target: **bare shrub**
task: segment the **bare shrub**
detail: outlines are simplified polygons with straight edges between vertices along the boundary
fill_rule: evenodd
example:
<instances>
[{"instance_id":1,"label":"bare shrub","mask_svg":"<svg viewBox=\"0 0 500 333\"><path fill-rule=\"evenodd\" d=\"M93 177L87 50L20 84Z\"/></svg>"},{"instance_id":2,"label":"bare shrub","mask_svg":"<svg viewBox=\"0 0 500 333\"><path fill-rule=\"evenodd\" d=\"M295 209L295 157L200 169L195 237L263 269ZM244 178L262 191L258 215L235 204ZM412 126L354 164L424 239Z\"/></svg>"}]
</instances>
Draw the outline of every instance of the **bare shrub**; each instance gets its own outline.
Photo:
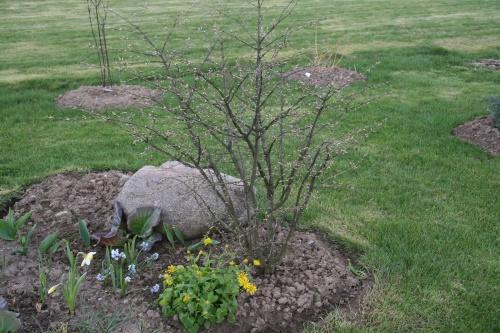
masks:
<instances>
[{"instance_id":1,"label":"bare shrub","mask_svg":"<svg viewBox=\"0 0 500 333\"><path fill-rule=\"evenodd\" d=\"M101 86L105 87L111 85L112 80L111 73L106 32L106 28L109 6L109 0L86 0L87 4L89 22L94 43L95 48L97 52L99 62Z\"/></svg>"},{"instance_id":2,"label":"bare shrub","mask_svg":"<svg viewBox=\"0 0 500 333\"><path fill-rule=\"evenodd\" d=\"M341 117L356 107L354 99L333 86L312 87L299 83L286 82L282 75L289 65L282 52L288 45L291 30L283 27L283 23L289 18L298 0L290 0L272 20L267 19L263 0L252 0L251 4L255 14L251 22L232 17L225 13L223 18L239 24L236 32L219 27L214 28L212 42L203 58L197 61L187 59L166 50L167 40L157 44L140 26L125 18L138 35L151 50L145 51L144 55L157 57L164 71L155 81L170 97L157 110L151 111L141 121L125 118L114 119L127 127L138 140L171 159L177 160L199 170L219 198L224 202L228 219L218 221L218 226L236 233L250 256L261 260L263 271L267 273L283 258L289 241L319 184L319 179L345 151L343 147L355 137L352 132L334 137L334 130ZM246 215L243 220L239 219L222 171L239 176L244 191ZM228 56L228 48L244 55L235 59Z\"/></svg>"}]
</instances>

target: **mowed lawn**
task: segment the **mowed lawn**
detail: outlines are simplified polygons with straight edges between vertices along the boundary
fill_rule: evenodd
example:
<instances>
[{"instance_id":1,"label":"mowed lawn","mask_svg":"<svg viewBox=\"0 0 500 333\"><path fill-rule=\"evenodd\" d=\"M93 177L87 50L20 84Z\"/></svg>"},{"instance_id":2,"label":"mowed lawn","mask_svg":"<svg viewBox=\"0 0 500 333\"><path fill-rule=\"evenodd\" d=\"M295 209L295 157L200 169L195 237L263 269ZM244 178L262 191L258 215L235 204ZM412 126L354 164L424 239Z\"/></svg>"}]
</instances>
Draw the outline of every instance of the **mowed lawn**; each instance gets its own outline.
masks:
<instances>
[{"instance_id":1,"label":"mowed lawn","mask_svg":"<svg viewBox=\"0 0 500 333\"><path fill-rule=\"evenodd\" d=\"M367 74L368 80L351 88L360 91L369 85L377 100L346 117L343 129L357 128L382 123L376 131L347 155L342 164L353 162L359 165L357 169L343 173L337 178L335 187L327 187L314 199L303 226L322 230L345 246L362 252L360 263L373 273L375 284L369 296L365 315L351 320L328 316L324 330L382 331L489 332L500 331L500 232L500 159L454 137L451 132L457 125L487 113L485 98L500 93L500 73L470 66L471 61L482 58L500 58L500 0L302 0L288 25L305 26L292 40L293 48L286 53L299 65L306 63L308 54L312 54L316 38L322 47L342 56L342 65ZM135 170L147 163L161 163L161 158L141 154L143 147L134 144L126 133L107 123L84 117L80 111L57 109L53 102L59 94L84 84L98 84L97 73L83 0L48 0L44 1L0 0L0 194L4 203L18 190L47 176L66 170ZM161 34L178 12L183 14L182 26L170 46L189 55L200 56L209 33L203 31L215 20L216 0L199 1L195 6L186 1L149 0L145 6L142 1L112 0L113 8L137 22L154 34ZM130 64L128 71L114 71L119 80L135 77L130 68L141 71L146 65L131 54L118 51L138 43L126 33L126 26L113 14L109 20L113 60L123 56ZM243 0L224 1L227 11L236 17L248 16ZM282 1L268 0L269 14L276 14ZM229 48L232 56L247 56L239 50ZM192 48L183 49L188 37Z\"/></svg>"}]
</instances>

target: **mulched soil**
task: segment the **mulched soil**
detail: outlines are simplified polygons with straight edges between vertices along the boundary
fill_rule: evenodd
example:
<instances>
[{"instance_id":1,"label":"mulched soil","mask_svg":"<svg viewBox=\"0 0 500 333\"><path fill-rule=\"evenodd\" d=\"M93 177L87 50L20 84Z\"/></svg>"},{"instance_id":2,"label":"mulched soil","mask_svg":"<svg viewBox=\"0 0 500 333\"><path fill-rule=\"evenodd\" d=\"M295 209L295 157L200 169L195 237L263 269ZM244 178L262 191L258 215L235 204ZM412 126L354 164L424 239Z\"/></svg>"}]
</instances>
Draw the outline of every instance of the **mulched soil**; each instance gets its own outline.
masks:
<instances>
[{"instance_id":1,"label":"mulched soil","mask_svg":"<svg viewBox=\"0 0 500 333\"><path fill-rule=\"evenodd\" d=\"M494 121L492 117L480 117L457 127L454 130L455 135L471 143L479 146L493 155L497 156L500 155L500 129L495 127L494 126Z\"/></svg>"},{"instance_id":2,"label":"mulched soil","mask_svg":"<svg viewBox=\"0 0 500 333\"><path fill-rule=\"evenodd\" d=\"M56 103L59 107L68 108L77 108L95 111L106 109L115 108L142 107L147 107L152 105L159 100L162 94L161 90L157 90L135 85L123 85L119 86L106 87L98 86L82 86L75 90L69 91L57 98Z\"/></svg>"},{"instance_id":3,"label":"mulched soil","mask_svg":"<svg viewBox=\"0 0 500 333\"><path fill-rule=\"evenodd\" d=\"M483 60L479 60L473 63L473 65L480 66L484 66L490 69L495 70L500 70L500 60L494 59L481 59Z\"/></svg>"},{"instance_id":4,"label":"mulched soil","mask_svg":"<svg viewBox=\"0 0 500 333\"><path fill-rule=\"evenodd\" d=\"M300 81L313 86L323 86L332 85L338 89L346 87L356 81L365 80L365 76L357 72L337 67L312 66L312 67L301 68L292 70L281 75L287 80L293 80Z\"/></svg>"},{"instance_id":5,"label":"mulched soil","mask_svg":"<svg viewBox=\"0 0 500 333\"><path fill-rule=\"evenodd\" d=\"M5 256L7 264L0 275L0 294L9 302L10 310L20 313L26 332L44 332L65 323L69 325L70 332L75 332L78 325L86 321L96 324L113 315L120 318L121 325L115 332L134 332L158 330L162 332L182 332L180 323L174 318L163 318L155 302L157 296L150 293L149 287L160 282L159 275L170 264L185 264L186 247L178 247L174 250L165 243L154 246L152 251L160 254L159 260L140 269L132 281L128 295L122 299L110 286L103 285L94 279L100 269L100 261L104 256L104 249L99 247L94 248L97 253L82 288L79 306L75 316L68 316L60 290L50 297L45 308L36 310L38 278L36 251L40 241L50 232L58 231L61 236L69 240L74 251L85 251L80 242L76 225L80 217L87 220L91 232L107 230L112 213L112 205L114 199L129 176L119 172L110 171L99 173L80 174L74 172L58 174L28 188L20 200L13 206L16 216L31 210L33 214L31 224L37 223L38 228L27 256L12 255L17 244L0 240L0 256ZM240 294L237 324L222 324L212 328L209 332L291 332L300 330L306 322L317 320L336 307L352 311L361 308L372 279L360 279L349 270L349 260L356 261L336 244L328 241L319 235L311 232L297 232L291 241L288 253L283 262L272 275L252 277L259 290L254 296ZM53 256L48 285L58 284L67 272L66 259L62 251ZM238 244L225 235L219 235L232 250L239 251Z\"/></svg>"}]
</instances>

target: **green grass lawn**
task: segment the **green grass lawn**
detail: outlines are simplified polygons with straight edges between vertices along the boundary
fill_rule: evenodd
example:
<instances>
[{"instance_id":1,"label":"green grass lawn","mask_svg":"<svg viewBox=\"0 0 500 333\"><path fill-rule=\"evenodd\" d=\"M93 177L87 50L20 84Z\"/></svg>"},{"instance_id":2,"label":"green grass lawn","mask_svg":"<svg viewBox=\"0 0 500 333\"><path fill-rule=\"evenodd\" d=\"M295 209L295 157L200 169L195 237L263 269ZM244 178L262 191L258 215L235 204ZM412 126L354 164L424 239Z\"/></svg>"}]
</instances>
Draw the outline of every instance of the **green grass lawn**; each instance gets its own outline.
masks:
<instances>
[{"instance_id":1,"label":"green grass lawn","mask_svg":"<svg viewBox=\"0 0 500 333\"><path fill-rule=\"evenodd\" d=\"M362 250L361 263L373 272L376 284L369 298L369 312L362 322L340 321L330 315L327 327L358 331L387 331L492 332L500 330L499 249L500 205L500 159L454 137L451 132L457 125L486 113L485 97L500 93L500 73L472 67L469 63L478 58L500 58L500 2L496 0L303 0L289 24L308 26L309 21L318 21L317 29L305 29L293 38L294 48L288 55L297 55L297 64L304 63L304 50L312 52L316 33L324 48L330 47L343 56L342 65L368 74L368 82L355 86L354 90L372 85L380 98L346 118L346 129L369 125L385 120L383 126L346 156L361 167L338 177L339 188L325 190L316 197L306 215L305 225L321 229L347 246ZM15 191L52 174L67 170L135 170L147 163L161 163L160 156L151 160L140 154L144 147L133 144L128 135L107 123L82 117L81 111L56 109L53 101L59 94L82 85L98 83L97 69L87 65L95 63L83 0L50 0L44 1L0 0L0 194L4 200ZM114 8L139 22L149 31L159 34L177 12L184 11L183 29L176 36L171 47L180 49L189 35L194 46L186 52L199 55L206 37L199 28L209 23L216 0L203 1L192 7L184 1L149 0L147 7L138 5L142 1L114 0ZM122 49L134 41L119 38L125 34L118 19L113 16L110 20L113 49ZM229 13L242 16L241 0L226 1ZM116 72L125 81L131 74ZM269 0L272 6L284 1ZM237 49L231 55L242 55Z\"/></svg>"}]
</instances>

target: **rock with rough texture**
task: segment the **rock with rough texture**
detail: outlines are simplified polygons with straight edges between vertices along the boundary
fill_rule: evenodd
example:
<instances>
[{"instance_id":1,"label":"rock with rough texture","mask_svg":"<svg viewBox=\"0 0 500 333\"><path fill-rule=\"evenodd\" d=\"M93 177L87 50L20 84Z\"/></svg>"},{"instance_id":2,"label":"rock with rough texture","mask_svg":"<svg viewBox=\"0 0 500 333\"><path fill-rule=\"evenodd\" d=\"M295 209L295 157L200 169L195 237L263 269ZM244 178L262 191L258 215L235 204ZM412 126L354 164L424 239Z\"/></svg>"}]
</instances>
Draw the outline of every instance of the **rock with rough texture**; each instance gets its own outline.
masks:
<instances>
[{"instance_id":1,"label":"rock with rough texture","mask_svg":"<svg viewBox=\"0 0 500 333\"><path fill-rule=\"evenodd\" d=\"M219 220L227 220L226 207L210 184L201 174L199 170L184 165L176 161L168 161L159 167L145 166L136 172L125 184L116 200L123 208L125 217L139 207L153 206L161 209L161 222L178 228L186 239L198 238L208 231L209 227ZM242 180L231 176L223 175L224 180L230 193L237 214L240 219L246 216L245 195ZM208 169L206 174L212 174Z\"/></svg>"}]
</instances>

